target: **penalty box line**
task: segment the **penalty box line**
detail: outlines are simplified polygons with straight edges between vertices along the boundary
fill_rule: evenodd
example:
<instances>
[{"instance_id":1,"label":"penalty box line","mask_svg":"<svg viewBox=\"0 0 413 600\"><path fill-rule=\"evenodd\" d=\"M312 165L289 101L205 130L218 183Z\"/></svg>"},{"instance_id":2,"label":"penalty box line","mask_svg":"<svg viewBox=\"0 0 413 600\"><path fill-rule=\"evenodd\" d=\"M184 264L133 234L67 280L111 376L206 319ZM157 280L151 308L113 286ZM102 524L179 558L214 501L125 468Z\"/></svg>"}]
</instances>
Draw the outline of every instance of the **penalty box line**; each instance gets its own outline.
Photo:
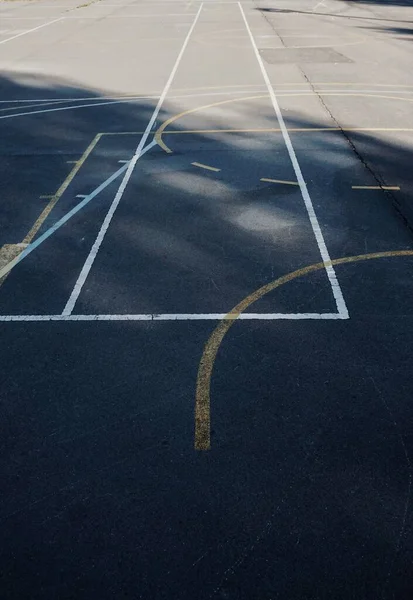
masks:
<instances>
[{"instance_id":1,"label":"penalty box line","mask_svg":"<svg viewBox=\"0 0 413 600\"><path fill-rule=\"evenodd\" d=\"M230 319L229 313L179 313L149 314L104 314L84 315L78 314L64 315L60 314L50 315L0 315L0 322L85 322L108 321L220 321L225 318ZM343 315L339 313L243 313L238 316L234 316L234 320L261 320L265 321L272 320L343 320L349 319L349 315Z\"/></svg>"}]
</instances>

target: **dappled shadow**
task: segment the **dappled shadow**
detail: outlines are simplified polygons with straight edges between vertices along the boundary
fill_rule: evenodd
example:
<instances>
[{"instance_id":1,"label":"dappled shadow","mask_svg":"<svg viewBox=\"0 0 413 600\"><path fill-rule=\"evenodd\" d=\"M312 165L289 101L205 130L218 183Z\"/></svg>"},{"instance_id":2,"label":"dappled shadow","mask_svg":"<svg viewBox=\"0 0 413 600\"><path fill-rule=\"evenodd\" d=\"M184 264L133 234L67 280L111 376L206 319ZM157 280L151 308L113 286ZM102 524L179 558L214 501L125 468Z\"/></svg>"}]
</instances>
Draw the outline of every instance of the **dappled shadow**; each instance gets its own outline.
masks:
<instances>
[{"instance_id":1,"label":"dappled shadow","mask_svg":"<svg viewBox=\"0 0 413 600\"><path fill-rule=\"evenodd\" d=\"M352 5L365 4L371 5L386 6L393 7L398 6L405 7L413 7L413 0L349 0L348 4Z\"/></svg>"},{"instance_id":2,"label":"dappled shadow","mask_svg":"<svg viewBox=\"0 0 413 600\"><path fill-rule=\"evenodd\" d=\"M358 21L371 21L402 22L409 23L413 22L412 20L407 20L403 18L389 18L386 16L372 16L344 14L340 13L321 10L309 11L297 9L273 8L257 7L256 10L265 13L299 14L314 16L325 16Z\"/></svg>"},{"instance_id":3,"label":"dappled shadow","mask_svg":"<svg viewBox=\"0 0 413 600\"><path fill-rule=\"evenodd\" d=\"M308 322L296 334L286 327L252 325L247 334L234 326L231 350L223 349L214 391L221 397L215 415L222 452L197 457L192 450L193 393L198 359L212 325L203 323L57 323L1 324L4 410L2 476L3 589L6 598L58 598L124 597L207 599L218 590L222 598L274 597L274 589L285 598L349 598L349 590L362 590L362 598L376 598L390 586L400 599L411 579L411 561L402 541L409 468L397 423L411 420L409 344L394 324L381 320L366 339L365 327L323 329L318 337ZM180 134L164 135L174 152L169 155L157 148L141 159L124 193L75 308L75 314L225 312L258 287L294 269L321 259L280 131L219 133L227 118L220 113L202 116L204 133L186 134L187 123L183 118L172 125ZM98 90L86 90L68 82L8 74L0 80L2 99L27 99L17 111L12 103L0 106L14 117L0 120L2 144L1 244L20 243L52 194L97 134L105 133L41 227L40 234L119 167L119 161L130 160L158 100L103 98ZM366 131L320 131L333 123L310 120L298 110L289 111L285 119L332 257L408 247L412 237L397 211L410 211L413 185L410 146ZM0 288L0 307L2 314L61 314L119 186L120 177L16 268ZM256 312L329 312L335 310L326 273L320 272L257 303ZM413 283L394 265L392 274L401 290L393 315L408 315ZM156 123L189 107L184 93L174 90ZM392 185L401 183L401 192L354 192L351 185ZM258 108L246 99L231 110L250 124ZM260 114L265 128L278 128L273 111L264 94ZM386 390L386 375L393 368L401 378L400 391ZM371 379L383 388L389 406L381 404ZM399 343L383 357L376 347L390 344L389 337ZM374 311L379 309L382 280L378 274ZM209 164L220 171L210 171L194 166L194 162ZM263 178L289 181L286 185L264 182ZM54 110L22 117L20 112Z\"/></svg>"},{"instance_id":4,"label":"dappled shadow","mask_svg":"<svg viewBox=\"0 0 413 600\"><path fill-rule=\"evenodd\" d=\"M409 39L413 34L413 27L397 27L393 26L381 27L375 26L374 30L381 33L392 34L399 39Z\"/></svg>"}]
</instances>

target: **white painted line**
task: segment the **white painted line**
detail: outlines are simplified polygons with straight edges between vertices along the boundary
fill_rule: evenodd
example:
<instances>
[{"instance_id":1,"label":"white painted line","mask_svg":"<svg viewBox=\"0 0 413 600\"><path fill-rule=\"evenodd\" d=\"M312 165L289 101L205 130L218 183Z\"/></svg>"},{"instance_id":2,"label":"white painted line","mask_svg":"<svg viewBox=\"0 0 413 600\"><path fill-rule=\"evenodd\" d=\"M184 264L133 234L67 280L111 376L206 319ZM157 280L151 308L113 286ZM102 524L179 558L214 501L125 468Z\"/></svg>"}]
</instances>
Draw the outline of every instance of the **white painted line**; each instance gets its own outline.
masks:
<instances>
[{"instance_id":1,"label":"white painted line","mask_svg":"<svg viewBox=\"0 0 413 600\"><path fill-rule=\"evenodd\" d=\"M159 95L155 96L140 96L127 98L105 102L98 102L80 105L69 106L24 112L0 116L0 119L7 119L46 113L55 112L100 106L104 106L111 105L135 102L148 99L158 99ZM186 94L182 95L170 96L169 99L189 98L194 97L214 96L239 94L254 93L254 90L246 90L244 91L211 93ZM261 90L257 90L258 94ZM9 101L12 102L19 102L17 101Z\"/></svg>"},{"instance_id":2,"label":"white painted line","mask_svg":"<svg viewBox=\"0 0 413 600\"><path fill-rule=\"evenodd\" d=\"M39 99L26 99L4 100L0 100L0 104L24 103L33 102L39 104L49 102L54 104L72 102L87 101L106 100L130 102L146 99L159 99L159 93L155 95L135 96L131 95L119 96L83 97L60 99L47 98ZM210 92L206 91L201 93L191 94L185 94L170 96L172 99L203 96L241 94L248 94L260 91L266 86L263 85L261 86L256 86L258 89L241 90L237 90L222 92ZM413 94L413 91L403 93ZM298 90L289 90L292 92L296 92ZM27 108L23 105L22 109Z\"/></svg>"},{"instance_id":3,"label":"white painted line","mask_svg":"<svg viewBox=\"0 0 413 600\"><path fill-rule=\"evenodd\" d=\"M319 7L323 5L324 5L324 0L322 0L319 2L313 7L312 12L313 12Z\"/></svg>"},{"instance_id":4,"label":"white painted line","mask_svg":"<svg viewBox=\"0 0 413 600\"><path fill-rule=\"evenodd\" d=\"M129 102L144 99L154 99L158 96L153 96L145 98L140 97L133 100L131 99L124 100L103 102L99 102L92 104L91 103L66 107L53 108L42 110L29 111L10 115L4 115L0 116L0 119L6 119L32 115L41 114L52 112L56 112L69 110L73 110L81 108L87 108L95 106L104 106L114 104L126 103Z\"/></svg>"},{"instance_id":5,"label":"white painted line","mask_svg":"<svg viewBox=\"0 0 413 600\"><path fill-rule=\"evenodd\" d=\"M105 20L109 19L141 18L154 18L159 19L163 17L190 16L196 15L196 13L167 13L149 14L145 14L133 13L135 14L117 15L112 15L104 16L106 15L86 16L82 16L66 17L64 18L70 20L77 19L75 20L90 19L101 19Z\"/></svg>"},{"instance_id":6,"label":"white painted line","mask_svg":"<svg viewBox=\"0 0 413 600\"><path fill-rule=\"evenodd\" d=\"M11 261L0 270L0 278L9 273L12 269L52 235L93 199L97 196L109 185L114 181L127 169L127 165L124 165L114 173L101 184L63 217L59 220L37 239L28 245L24 251L17 257ZM141 151L141 156L142 156L157 144L153 141Z\"/></svg>"},{"instance_id":7,"label":"white painted line","mask_svg":"<svg viewBox=\"0 0 413 600\"><path fill-rule=\"evenodd\" d=\"M318 246L322 259L325 263L331 261L317 217L299 164L280 108L275 93L254 39L243 9L241 3L237 2L239 7L256 57L258 62L270 96L279 124L296 177L300 187L301 193ZM334 268L331 265L326 267L326 272L330 282L332 290L336 303L338 311L344 317L348 317L348 311L345 302Z\"/></svg>"},{"instance_id":8,"label":"white painted line","mask_svg":"<svg viewBox=\"0 0 413 600\"><path fill-rule=\"evenodd\" d=\"M30 17L24 17L10 16L2 15L1 17L2 19L17 20L37 20L44 19L44 16Z\"/></svg>"},{"instance_id":9,"label":"white painted line","mask_svg":"<svg viewBox=\"0 0 413 600\"><path fill-rule=\"evenodd\" d=\"M116 100L118 99L131 100L143 98L151 98L156 97L157 99L159 95L155 96L128 96L113 96L109 97L103 96L97 98L96 96L82 97L75 97L63 99L54 98L30 99L0 100L0 104L23 103L27 103L31 102L38 103L63 103L67 102L88 101L95 101L99 98L101 100ZM26 108L24 105L22 108Z\"/></svg>"},{"instance_id":10,"label":"white painted line","mask_svg":"<svg viewBox=\"0 0 413 600\"><path fill-rule=\"evenodd\" d=\"M9 38L5 40L0 41L0 45L20 37L48 26L64 19L64 17L60 17L60 18L54 20L43 24L39 26L25 31Z\"/></svg>"},{"instance_id":11,"label":"white painted line","mask_svg":"<svg viewBox=\"0 0 413 600\"><path fill-rule=\"evenodd\" d=\"M33 242L29 244L25 250L21 254L6 265L0 270L0 278L1 278L8 273L20 262L25 258L53 234L73 216L85 206L105 188L124 172L126 169L126 165L122 167L104 182L93 192L77 205L63 217L59 220L43 234Z\"/></svg>"},{"instance_id":12,"label":"white painted line","mask_svg":"<svg viewBox=\"0 0 413 600\"><path fill-rule=\"evenodd\" d=\"M118 163L123 164L129 163L130 162L130 158L129 160L119 160Z\"/></svg>"},{"instance_id":13,"label":"white painted line","mask_svg":"<svg viewBox=\"0 0 413 600\"><path fill-rule=\"evenodd\" d=\"M33 322L56 321L78 322L83 321L188 321L221 320L225 318L228 313L171 314L168 313L164 314L124 314L68 315L0 315L0 322ZM243 313L237 317L237 320L341 320L349 318L338 313L247 313Z\"/></svg>"},{"instance_id":14,"label":"white painted line","mask_svg":"<svg viewBox=\"0 0 413 600\"><path fill-rule=\"evenodd\" d=\"M75 198L85 198L88 196L83 194L79 194L75 196L77 197Z\"/></svg>"},{"instance_id":15,"label":"white painted line","mask_svg":"<svg viewBox=\"0 0 413 600\"><path fill-rule=\"evenodd\" d=\"M96 239L86 260L72 292L62 314L67 315L71 314L102 243L117 207L125 191L127 185L131 177L137 162L141 156L146 141L152 130L164 101L170 88L180 63L202 10L203 2L200 7L186 37L167 81L153 113L134 155L127 167L127 169L113 201L106 216Z\"/></svg>"}]
</instances>

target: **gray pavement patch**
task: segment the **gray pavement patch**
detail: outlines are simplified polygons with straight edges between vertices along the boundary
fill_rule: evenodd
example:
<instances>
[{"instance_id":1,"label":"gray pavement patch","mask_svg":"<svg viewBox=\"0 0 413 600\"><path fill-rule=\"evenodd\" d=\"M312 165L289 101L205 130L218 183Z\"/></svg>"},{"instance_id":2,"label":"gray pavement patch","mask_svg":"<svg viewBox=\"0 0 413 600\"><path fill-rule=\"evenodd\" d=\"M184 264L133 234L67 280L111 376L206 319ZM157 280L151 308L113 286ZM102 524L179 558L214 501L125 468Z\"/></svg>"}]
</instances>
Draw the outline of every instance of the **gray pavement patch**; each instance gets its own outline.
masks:
<instances>
[{"instance_id":1,"label":"gray pavement patch","mask_svg":"<svg viewBox=\"0 0 413 600\"><path fill-rule=\"evenodd\" d=\"M352 63L353 61L347 57L331 48L264 48L259 50L261 56L268 64L303 63Z\"/></svg>"}]
</instances>

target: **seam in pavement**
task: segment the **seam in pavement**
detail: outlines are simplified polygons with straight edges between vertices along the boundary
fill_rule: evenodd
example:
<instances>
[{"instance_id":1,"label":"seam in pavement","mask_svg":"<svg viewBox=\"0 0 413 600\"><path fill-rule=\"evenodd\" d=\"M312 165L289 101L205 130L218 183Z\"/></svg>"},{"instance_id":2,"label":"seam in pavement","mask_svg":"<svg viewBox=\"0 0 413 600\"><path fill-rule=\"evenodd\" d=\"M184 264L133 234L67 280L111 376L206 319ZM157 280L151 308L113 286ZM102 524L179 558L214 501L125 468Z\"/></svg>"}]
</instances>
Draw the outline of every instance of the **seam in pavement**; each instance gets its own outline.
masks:
<instances>
[{"instance_id":1,"label":"seam in pavement","mask_svg":"<svg viewBox=\"0 0 413 600\"><path fill-rule=\"evenodd\" d=\"M349 135L344 130L327 105L322 97L314 86L304 70L299 64L295 64L326 112L337 127L339 131L347 142L355 156L377 183L390 200L392 205L397 213L409 230L413 231L413 211L410 217L409 213L405 213L399 199L393 194L391 190L386 189L385 182L381 179L380 175L375 172L368 162L362 155ZM284 48L287 48L281 35L276 31L272 22L268 19L267 15L261 11L259 12L281 42Z\"/></svg>"},{"instance_id":2,"label":"seam in pavement","mask_svg":"<svg viewBox=\"0 0 413 600\"><path fill-rule=\"evenodd\" d=\"M376 182L383 192L387 195L390 200L392 205L407 227L411 230L413 230L413 223L410 222L408 217L404 212L398 198L395 196L382 179L379 174L375 172L366 159L364 158L351 138L343 128L333 114L323 99L314 87L304 71L300 66L299 69L318 99L320 103L337 127L344 138L347 142L355 156Z\"/></svg>"}]
</instances>

